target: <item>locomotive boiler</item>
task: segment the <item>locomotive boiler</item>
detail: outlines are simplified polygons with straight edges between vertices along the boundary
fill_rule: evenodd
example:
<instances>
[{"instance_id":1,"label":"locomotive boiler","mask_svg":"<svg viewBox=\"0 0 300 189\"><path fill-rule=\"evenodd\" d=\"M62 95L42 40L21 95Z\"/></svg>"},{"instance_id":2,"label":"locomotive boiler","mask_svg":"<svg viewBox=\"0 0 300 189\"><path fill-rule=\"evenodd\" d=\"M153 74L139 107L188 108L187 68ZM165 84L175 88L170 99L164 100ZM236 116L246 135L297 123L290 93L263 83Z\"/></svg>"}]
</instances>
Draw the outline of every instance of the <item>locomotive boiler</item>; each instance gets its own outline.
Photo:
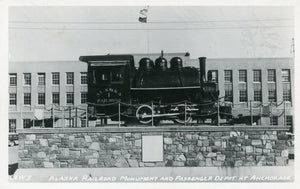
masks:
<instances>
[{"instance_id":1,"label":"locomotive boiler","mask_svg":"<svg viewBox=\"0 0 300 189\"><path fill-rule=\"evenodd\" d=\"M134 57L131 55L114 55L92 56L81 56L79 60L88 63L88 99L90 119L97 119L102 116L107 116L114 120L122 119L126 121L132 118L137 119L140 123L147 124L154 120L157 122L160 120L171 120L183 124L195 119L199 122L204 122L209 119L215 122L220 118L228 118L227 114L221 114L225 111L228 112L228 108L218 106L219 92L217 88L216 83L206 80L206 72L205 67L206 61L206 57L199 57L200 70L194 67L184 67L181 57L172 57L169 63L162 55L154 61L147 57L142 58L139 62L139 67L135 68Z\"/></svg>"}]
</instances>

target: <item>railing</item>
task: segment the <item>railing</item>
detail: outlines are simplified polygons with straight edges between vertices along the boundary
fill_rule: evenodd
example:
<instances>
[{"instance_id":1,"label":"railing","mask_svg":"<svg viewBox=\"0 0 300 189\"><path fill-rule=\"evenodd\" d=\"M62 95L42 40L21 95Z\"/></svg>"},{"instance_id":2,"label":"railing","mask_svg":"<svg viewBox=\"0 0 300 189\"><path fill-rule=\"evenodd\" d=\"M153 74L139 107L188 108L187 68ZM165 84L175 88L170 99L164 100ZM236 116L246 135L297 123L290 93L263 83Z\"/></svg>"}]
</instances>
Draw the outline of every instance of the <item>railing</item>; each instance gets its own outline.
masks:
<instances>
[{"instance_id":1,"label":"railing","mask_svg":"<svg viewBox=\"0 0 300 189\"><path fill-rule=\"evenodd\" d=\"M43 122L42 127L45 127L44 123L45 119L52 119L52 127L55 127L56 120L62 119L62 123L61 127L79 127L78 119L85 120L85 127L89 127L89 118L94 117L101 119L101 125L104 124L106 119L117 117L117 123L118 127L122 127L122 117L124 118L123 120L130 118L135 118L148 119L147 123L155 127L155 121L162 117L171 117L169 116L178 117L180 116L185 120L181 121L181 125L188 126L190 119L195 117L200 118L208 117L216 114L217 120L217 125L220 126L220 116L231 116L234 114L220 111L220 107L229 105L224 102L224 97L218 98L218 100L206 103L200 104L196 104L188 101L184 101L173 103L163 103L152 101L146 103L140 104L130 104L119 101L111 103L101 104L91 103L87 103L83 105L73 106L60 106L52 104L44 109L43 116ZM253 106L253 102L250 100L248 112L251 119L251 125L253 125L253 116L268 117L277 116L278 118L283 116L283 125L286 125L286 104L285 100L280 103L270 103L264 104L260 102ZM116 113L109 115L96 115L92 113L89 113L89 107L107 107L110 106L116 106ZM139 117L136 112L136 115L128 114L121 109L124 107L131 107L135 112L141 105L147 105L151 113ZM177 108L184 107L183 110L175 112L176 113L162 114L156 113L156 109L160 106L168 106ZM193 113L199 109L195 109L196 107L200 108L207 106L215 106L215 111L204 114ZM263 108L269 109L268 116L264 115ZM231 107L237 107L240 103L238 104L230 104ZM277 114L273 112L274 107L276 108ZM50 113L50 117L45 116L45 112L49 115ZM69 120L67 125L65 124L65 120ZM244 108L244 112L247 112L247 108ZM281 111L278 115L278 110ZM35 127L33 120L33 127ZM34 120L40 120L39 118ZM283 108L279 107L283 106Z\"/></svg>"}]
</instances>

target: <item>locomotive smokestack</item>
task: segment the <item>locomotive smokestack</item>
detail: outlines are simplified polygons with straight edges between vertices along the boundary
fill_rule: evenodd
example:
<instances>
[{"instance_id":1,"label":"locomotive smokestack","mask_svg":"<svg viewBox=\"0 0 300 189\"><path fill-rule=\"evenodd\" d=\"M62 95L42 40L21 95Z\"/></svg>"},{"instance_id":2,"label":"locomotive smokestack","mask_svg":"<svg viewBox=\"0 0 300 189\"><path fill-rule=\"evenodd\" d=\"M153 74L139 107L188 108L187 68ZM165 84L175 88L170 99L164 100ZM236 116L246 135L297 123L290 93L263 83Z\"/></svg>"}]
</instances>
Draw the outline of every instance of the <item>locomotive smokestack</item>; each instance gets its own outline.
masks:
<instances>
[{"instance_id":1,"label":"locomotive smokestack","mask_svg":"<svg viewBox=\"0 0 300 189\"><path fill-rule=\"evenodd\" d=\"M202 82L206 81L206 57L199 57L200 71L200 83L204 83Z\"/></svg>"},{"instance_id":2,"label":"locomotive smokestack","mask_svg":"<svg viewBox=\"0 0 300 189\"><path fill-rule=\"evenodd\" d=\"M163 50L161 50L161 56L159 57L163 58L164 54Z\"/></svg>"}]
</instances>

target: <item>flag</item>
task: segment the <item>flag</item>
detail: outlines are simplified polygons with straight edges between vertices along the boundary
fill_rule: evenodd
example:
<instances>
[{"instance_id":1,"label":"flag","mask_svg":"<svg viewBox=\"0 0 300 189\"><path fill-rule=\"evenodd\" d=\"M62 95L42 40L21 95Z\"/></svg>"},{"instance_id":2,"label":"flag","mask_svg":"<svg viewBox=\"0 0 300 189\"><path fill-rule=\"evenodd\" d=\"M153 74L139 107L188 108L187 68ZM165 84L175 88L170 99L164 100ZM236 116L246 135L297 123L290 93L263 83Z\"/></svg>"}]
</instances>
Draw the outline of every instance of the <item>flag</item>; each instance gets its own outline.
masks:
<instances>
[{"instance_id":1,"label":"flag","mask_svg":"<svg viewBox=\"0 0 300 189\"><path fill-rule=\"evenodd\" d=\"M44 109L34 109L34 117L38 120L40 120L44 119Z\"/></svg>"},{"instance_id":2,"label":"flag","mask_svg":"<svg viewBox=\"0 0 300 189\"><path fill-rule=\"evenodd\" d=\"M141 10L140 11L139 22L146 23L147 23L147 17L148 9L143 9Z\"/></svg>"}]
</instances>

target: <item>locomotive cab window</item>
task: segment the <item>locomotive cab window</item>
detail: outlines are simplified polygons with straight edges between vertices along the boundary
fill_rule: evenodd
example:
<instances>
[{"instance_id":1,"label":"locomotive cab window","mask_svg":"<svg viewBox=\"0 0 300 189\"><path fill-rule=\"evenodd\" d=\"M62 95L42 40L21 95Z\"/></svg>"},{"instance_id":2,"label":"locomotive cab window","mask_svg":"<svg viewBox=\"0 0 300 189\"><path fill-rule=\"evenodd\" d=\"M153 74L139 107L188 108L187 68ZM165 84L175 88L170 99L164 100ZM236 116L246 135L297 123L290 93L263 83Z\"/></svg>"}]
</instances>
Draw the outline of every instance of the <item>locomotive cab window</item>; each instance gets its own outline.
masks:
<instances>
[{"instance_id":1,"label":"locomotive cab window","mask_svg":"<svg viewBox=\"0 0 300 189\"><path fill-rule=\"evenodd\" d=\"M123 83L124 73L124 69L121 69L117 70L112 70L111 73L111 82L114 83Z\"/></svg>"}]
</instances>

